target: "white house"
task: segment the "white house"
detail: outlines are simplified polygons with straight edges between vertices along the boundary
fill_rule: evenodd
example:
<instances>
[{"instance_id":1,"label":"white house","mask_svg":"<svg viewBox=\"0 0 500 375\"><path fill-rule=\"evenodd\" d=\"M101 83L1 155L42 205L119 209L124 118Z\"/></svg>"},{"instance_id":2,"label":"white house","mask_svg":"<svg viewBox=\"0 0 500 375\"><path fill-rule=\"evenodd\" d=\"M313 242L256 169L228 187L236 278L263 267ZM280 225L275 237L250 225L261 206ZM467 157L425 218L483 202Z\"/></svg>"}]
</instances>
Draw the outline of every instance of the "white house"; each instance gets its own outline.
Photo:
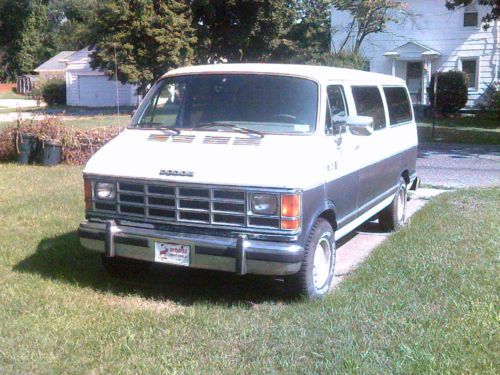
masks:
<instances>
[{"instance_id":1,"label":"white house","mask_svg":"<svg viewBox=\"0 0 500 375\"><path fill-rule=\"evenodd\" d=\"M86 47L70 56L66 61L66 68L65 72L66 86L67 105L72 106L97 107L111 107L117 105L117 95L120 106L135 106L139 103L139 98L136 94L136 86L128 84L122 84L106 76L101 72L90 67L90 55L91 51Z\"/></svg>"},{"instance_id":2,"label":"white house","mask_svg":"<svg viewBox=\"0 0 500 375\"><path fill-rule=\"evenodd\" d=\"M469 107L481 103L483 93L488 85L500 79L500 58L499 37L500 33L498 21L493 23L486 32L482 27L481 19L490 8L477 5L477 1L466 7L450 12L445 6L445 0L408 0L407 4L412 15L403 19L401 23L389 23L386 31L368 36L361 46L361 52L369 61L371 71L393 75L405 79L411 93L414 104L427 104L428 100L426 90L432 74L437 71L460 70L466 72L469 78ZM332 51L338 50L346 37L346 26L352 22L352 16L348 13L339 11L332 7L331 20L332 24Z\"/></svg>"},{"instance_id":3,"label":"white house","mask_svg":"<svg viewBox=\"0 0 500 375\"><path fill-rule=\"evenodd\" d=\"M38 74L40 79L45 80L56 78L65 79L66 62L69 57L75 53L75 51L62 51L33 70Z\"/></svg>"}]
</instances>

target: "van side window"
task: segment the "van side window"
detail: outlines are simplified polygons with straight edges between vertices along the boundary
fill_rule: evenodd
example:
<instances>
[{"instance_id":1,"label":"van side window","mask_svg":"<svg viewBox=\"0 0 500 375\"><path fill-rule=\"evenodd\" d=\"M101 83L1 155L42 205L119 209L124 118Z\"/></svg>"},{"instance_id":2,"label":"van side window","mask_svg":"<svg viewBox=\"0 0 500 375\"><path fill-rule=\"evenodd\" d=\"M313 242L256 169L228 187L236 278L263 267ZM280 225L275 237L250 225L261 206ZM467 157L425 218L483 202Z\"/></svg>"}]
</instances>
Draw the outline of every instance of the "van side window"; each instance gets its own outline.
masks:
<instances>
[{"instance_id":1,"label":"van side window","mask_svg":"<svg viewBox=\"0 0 500 375\"><path fill-rule=\"evenodd\" d=\"M352 91L358 115L363 116L371 116L374 120L374 130L379 130L386 127L386 118L382 98L378 87L374 86L353 86Z\"/></svg>"},{"instance_id":2,"label":"van side window","mask_svg":"<svg viewBox=\"0 0 500 375\"><path fill-rule=\"evenodd\" d=\"M407 93L406 89L402 87L384 87L384 93L386 98L389 114L390 122L391 126L395 126L403 123L410 122L412 119L411 107L409 99Z\"/></svg>"},{"instance_id":3,"label":"van side window","mask_svg":"<svg viewBox=\"0 0 500 375\"><path fill-rule=\"evenodd\" d=\"M327 134L337 134L341 132L341 125L345 124L348 113L348 109L345 98L343 87L338 85L331 85L327 87L328 103L325 128Z\"/></svg>"}]
</instances>

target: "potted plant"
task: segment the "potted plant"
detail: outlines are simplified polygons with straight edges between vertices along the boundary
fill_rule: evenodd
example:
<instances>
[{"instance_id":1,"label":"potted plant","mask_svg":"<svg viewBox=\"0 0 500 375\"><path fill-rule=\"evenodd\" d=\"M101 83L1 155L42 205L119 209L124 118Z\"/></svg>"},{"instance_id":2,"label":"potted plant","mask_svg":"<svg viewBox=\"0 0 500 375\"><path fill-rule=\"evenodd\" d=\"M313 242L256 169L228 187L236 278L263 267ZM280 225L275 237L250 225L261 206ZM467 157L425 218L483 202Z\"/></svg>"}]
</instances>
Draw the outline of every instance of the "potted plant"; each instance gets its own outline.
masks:
<instances>
[{"instance_id":1,"label":"potted plant","mask_svg":"<svg viewBox=\"0 0 500 375\"><path fill-rule=\"evenodd\" d=\"M16 151L18 155L18 163L23 164L27 164L32 163L35 159L36 155L37 143L37 137L33 130L32 121L29 125L24 122L21 112L18 110L17 128L14 132L14 143Z\"/></svg>"},{"instance_id":2,"label":"potted plant","mask_svg":"<svg viewBox=\"0 0 500 375\"><path fill-rule=\"evenodd\" d=\"M37 156L37 161L44 166L53 166L59 164L62 158L62 154L61 137L62 139L61 125L56 118L48 117L39 121L37 125L38 129Z\"/></svg>"}]
</instances>

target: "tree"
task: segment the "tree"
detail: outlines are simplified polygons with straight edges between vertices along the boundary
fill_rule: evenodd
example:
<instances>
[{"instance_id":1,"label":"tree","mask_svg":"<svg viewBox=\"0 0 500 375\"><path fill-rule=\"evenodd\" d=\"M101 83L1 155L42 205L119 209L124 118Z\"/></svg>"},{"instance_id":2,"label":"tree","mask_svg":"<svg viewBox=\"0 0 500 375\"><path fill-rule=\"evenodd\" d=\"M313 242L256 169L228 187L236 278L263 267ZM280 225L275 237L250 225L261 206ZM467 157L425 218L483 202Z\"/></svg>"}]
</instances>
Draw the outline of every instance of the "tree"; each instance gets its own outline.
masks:
<instances>
[{"instance_id":1,"label":"tree","mask_svg":"<svg viewBox=\"0 0 500 375\"><path fill-rule=\"evenodd\" d=\"M1 80L13 80L16 76L32 72L34 68L62 50L70 50L82 47L89 41L84 36L88 34L88 26L95 18L95 10L98 0L0 0L0 64L2 71Z\"/></svg>"},{"instance_id":2,"label":"tree","mask_svg":"<svg viewBox=\"0 0 500 375\"><path fill-rule=\"evenodd\" d=\"M355 54L359 53L361 45L368 35L384 31L389 22L401 22L409 13L407 4L403 1L395 0L334 0L333 4L336 9L343 11L348 11L353 15L353 20L349 27L346 37L337 52L341 52L345 50L350 39L354 36L354 45L353 50Z\"/></svg>"},{"instance_id":3,"label":"tree","mask_svg":"<svg viewBox=\"0 0 500 375\"><path fill-rule=\"evenodd\" d=\"M500 17L500 0L478 0L479 5L487 6L491 6L491 11L484 16L482 20L484 23L484 29L488 29L491 23L499 19ZM457 8L464 7L472 3L475 0L446 0L446 7L451 10L453 10Z\"/></svg>"},{"instance_id":4,"label":"tree","mask_svg":"<svg viewBox=\"0 0 500 375\"><path fill-rule=\"evenodd\" d=\"M118 65L118 79L123 83L138 84L138 93L143 93L148 85L153 82L170 69L189 64L193 61L194 52L193 47L196 41L190 18L189 9L183 1L141 0L108 0L99 7L91 38L94 42L94 51L91 56L91 64L92 68L101 70L111 78L115 73L115 48Z\"/></svg>"},{"instance_id":5,"label":"tree","mask_svg":"<svg viewBox=\"0 0 500 375\"><path fill-rule=\"evenodd\" d=\"M220 61L239 62L256 62L268 60L275 49L283 43L283 38L295 21L296 16L295 1L275 0L191 0L191 6L193 13L193 25L196 29L198 38L197 57L199 62L216 62Z\"/></svg>"},{"instance_id":6,"label":"tree","mask_svg":"<svg viewBox=\"0 0 500 375\"><path fill-rule=\"evenodd\" d=\"M47 13L47 6L42 0L2 0L0 3L0 48L1 54L2 76L2 80L9 80L14 79L18 75L29 73L40 63L50 56L53 51L49 42L50 36L50 28Z\"/></svg>"},{"instance_id":7,"label":"tree","mask_svg":"<svg viewBox=\"0 0 500 375\"><path fill-rule=\"evenodd\" d=\"M330 50L330 41L331 35L330 16L331 0L297 0L294 6L295 10L294 20L286 33L283 37L281 43L273 53L272 60L298 62L317 61L324 55L329 54Z\"/></svg>"},{"instance_id":8,"label":"tree","mask_svg":"<svg viewBox=\"0 0 500 375\"><path fill-rule=\"evenodd\" d=\"M96 14L99 3L99 0L50 0L48 4L49 21L54 25L53 29L53 43L58 51L67 50L75 50L80 49L88 45L91 40L91 27L88 27L93 24L96 18Z\"/></svg>"}]
</instances>

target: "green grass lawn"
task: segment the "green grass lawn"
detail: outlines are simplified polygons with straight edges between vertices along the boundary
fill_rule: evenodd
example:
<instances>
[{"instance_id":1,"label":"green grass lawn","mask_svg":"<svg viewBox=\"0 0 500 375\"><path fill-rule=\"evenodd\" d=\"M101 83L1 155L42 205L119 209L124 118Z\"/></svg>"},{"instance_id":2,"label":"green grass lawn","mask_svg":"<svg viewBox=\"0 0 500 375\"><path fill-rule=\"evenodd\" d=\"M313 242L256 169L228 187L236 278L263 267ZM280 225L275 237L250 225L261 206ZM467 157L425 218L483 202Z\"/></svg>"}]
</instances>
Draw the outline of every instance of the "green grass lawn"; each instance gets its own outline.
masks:
<instances>
[{"instance_id":1,"label":"green grass lawn","mask_svg":"<svg viewBox=\"0 0 500 375\"><path fill-rule=\"evenodd\" d=\"M149 275L136 280L115 280L106 275L100 264L99 256L80 248L76 233L83 211L81 168L67 167L43 168L0 163L0 373L88 374L237 373L497 373L499 367L499 309L500 189L464 190L439 196L413 217L409 226L392 236L330 296L318 302L284 300L281 282L264 278L158 267Z\"/></svg>"},{"instance_id":2,"label":"green grass lawn","mask_svg":"<svg viewBox=\"0 0 500 375\"><path fill-rule=\"evenodd\" d=\"M0 92L0 99L32 99L29 97L24 95L20 95L13 91L8 91L4 92Z\"/></svg>"},{"instance_id":3,"label":"green grass lawn","mask_svg":"<svg viewBox=\"0 0 500 375\"><path fill-rule=\"evenodd\" d=\"M86 128L88 129L97 127L110 126L126 126L130 123L131 117L128 115L123 115L119 116L113 115L96 115L86 117L71 119L71 118L63 120L62 123L66 125L74 126L78 128ZM17 123L9 121L5 121L0 123L0 130Z\"/></svg>"},{"instance_id":4,"label":"green grass lawn","mask_svg":"<svg viewBox=\"0 0 500 375\"><path fill-rule=\"evenodd\" d=\"M418 123L418 130L419 142L431 142L454 143L477 144L500 145L500 128L494 128L490 127L486 128L462 127L456 127L440 125L436 125L434 139L432 136L432 124L424 123Z\"/></svg>"}]
</instances>

